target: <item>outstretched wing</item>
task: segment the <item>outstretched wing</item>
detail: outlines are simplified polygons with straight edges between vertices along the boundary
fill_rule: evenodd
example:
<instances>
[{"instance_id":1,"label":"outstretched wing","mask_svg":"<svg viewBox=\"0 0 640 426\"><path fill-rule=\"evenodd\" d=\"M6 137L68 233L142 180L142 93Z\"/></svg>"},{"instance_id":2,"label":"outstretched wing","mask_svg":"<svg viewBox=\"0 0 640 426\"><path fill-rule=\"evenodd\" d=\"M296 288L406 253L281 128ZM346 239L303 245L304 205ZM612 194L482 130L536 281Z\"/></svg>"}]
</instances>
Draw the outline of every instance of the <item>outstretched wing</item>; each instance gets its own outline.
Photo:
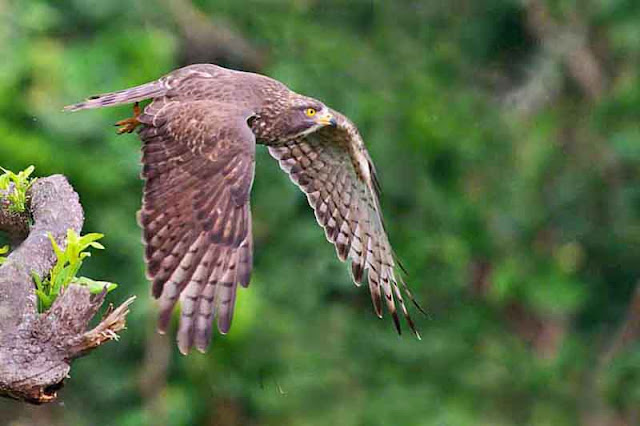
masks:
<instances>
[{"instance_id":1,"label":"outstretched wing","mask_svg":"<svg viewBox=\"0 0 640 426\"><path fill-rule=\"evenodd\" d=\"M217 318L218 331L225 334L229 329L233 313L237 284L248 286L252 264L252 240L249 195L254 176L255 154L255 139L246 121L249 114L231 105L208 101L173 101L162 98L149 105L138 119L145 125L139 133L143 143L143 167L142 176L145 180L143 204L139 217L146 249L145 256L149 278L153 280L152 293L160 302L159 331L165 332L177 299L181 300L181 315L177 340L180 351L185 354L194 346L201 351L205 351L211 338L213 318Z\"/></svg>"},{"instance_id":2,"label":"outstretched wing","mask_svg":"<svg viewBox=\"0 0 640 426\"><path fill-rule=\"evenodd\" d=\"M398 283L402 285L407 295L414 300L400 276L396 276L394 257L382 220L378 199L378 185L373 165L356 128L347 118L332 110L338 124L334 127L325 127L301 139L288 142L282 145L269 147L269 153L278 160L281 167L305 193L319 224L324 228L327 239L335 245L338 256L343 261L350 259L353 280L358 286L363 280L365 271L376 314L382 318L382 295L399 334L400 328L396 306L396 300L410 327L419 338L419 335L407 310Z\"/></svg>"}]
</instances>

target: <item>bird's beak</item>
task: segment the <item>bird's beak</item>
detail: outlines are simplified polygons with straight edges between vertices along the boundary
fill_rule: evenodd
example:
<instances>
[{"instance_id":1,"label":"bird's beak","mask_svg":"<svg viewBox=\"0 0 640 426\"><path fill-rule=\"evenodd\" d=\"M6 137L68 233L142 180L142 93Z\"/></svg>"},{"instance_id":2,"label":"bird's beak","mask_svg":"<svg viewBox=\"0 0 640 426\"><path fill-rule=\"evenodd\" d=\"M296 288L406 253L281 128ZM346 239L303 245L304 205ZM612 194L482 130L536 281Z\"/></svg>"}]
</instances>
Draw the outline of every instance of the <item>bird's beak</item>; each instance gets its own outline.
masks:
<instances>
[{"instance_id":1,"label":"bird's beak","mask_svg":"<svg viewBox=\"0 0 640 426\"><path fill-rule=\"evenodd\" d=\"M316 122L321 125L326 126L330 126L334 127L338 124L335 118L329 111L325 111L317 115Z\"/></svg>"}]
</instances>

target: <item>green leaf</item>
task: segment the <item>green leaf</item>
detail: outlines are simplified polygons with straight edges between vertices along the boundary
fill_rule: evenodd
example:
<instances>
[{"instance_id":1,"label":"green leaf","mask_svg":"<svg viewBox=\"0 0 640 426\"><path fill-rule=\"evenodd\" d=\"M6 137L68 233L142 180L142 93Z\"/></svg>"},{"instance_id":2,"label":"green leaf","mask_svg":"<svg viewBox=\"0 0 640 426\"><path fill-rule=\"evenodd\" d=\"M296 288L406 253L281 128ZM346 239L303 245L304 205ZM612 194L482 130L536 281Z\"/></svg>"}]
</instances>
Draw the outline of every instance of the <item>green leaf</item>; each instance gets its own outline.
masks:
<instances>
[{"instance_id":1,"label":"green leaf","mask_svg":"<svg viewBox=\"0 0 640 426\"><path fill-rule=\"evenodd\" d=\"M43 281L42 280L37 273L36 273L32 271L31 274L32 278L36 284L36 288L38 289L42 289L43 285Z\"/></svg>"},{"instance_id":2,"label":"green leaf","mask_svg":"<svg viewBox=\"0 0 640 426\"><path fill-rule=\"evenodd\" d=\"M50 233L49 232L48 236L50 240L55 254L58 261L59 262L63 261L64 257L64 253L58 245L53 237L54 236Z\"/></svg>"},{"instance_id":3,"label":"green leaf","mask_svg":"<svg viewBox=\"0 0 640 426\"><path fill-rule=\"evenodd\" d=\"M36 290L36 294L38 297L39 304L39 308L43 311L49 309L52 304L54 299L50 295L45 292L40 290Z\"/></svg>"},{"instance_id":4,"label":"green leaf","mask_svg":"<svg viewBox=\"0 0 640 426\"><path fill-rule=\"evenodd\" d=\"M104 249L103 245L96 241L105 236L99 233L92 233L81 236L70 228L66 234L66 239L64 249L57 243L51 234L48 235L56 257L56 262L48 277L40 278L36 274L32 274L36 287L36 293L38 297L40 311L48 309L60 293L71 283L86 286L92 294L101 293L106 287L108 293L118 286L114 283L103 281L96 281L89 278L76 276L80 269L85 259L90 257L91 253L85 250L89 248Z\"/></svg>"},{"instance_id":5,"label":"green leaf","mask_svg":"<svg viewBox=\"0 0 640 426\"><path fill-rule=\"evenodd\" d=\"M9 246L2 246L4 247L0 247L0 255L5 254L9 252ZM6 257L0 256L0 266L6 259Z\"/></svg>"},{"instance_id":6,"label":"green leaf","mask_svg":"<svg viewBox=\"0 0 640 426\"><path fill-rule=\"evenodd\" d=\"M79 277L75 279L74 284L82 285L88 287L89 291L93 294L98 294L102 292L106 286L107 292L114 290L118 285L114 283L103 281L96 281L86 277Z\"/></svg>"}]
</instances>

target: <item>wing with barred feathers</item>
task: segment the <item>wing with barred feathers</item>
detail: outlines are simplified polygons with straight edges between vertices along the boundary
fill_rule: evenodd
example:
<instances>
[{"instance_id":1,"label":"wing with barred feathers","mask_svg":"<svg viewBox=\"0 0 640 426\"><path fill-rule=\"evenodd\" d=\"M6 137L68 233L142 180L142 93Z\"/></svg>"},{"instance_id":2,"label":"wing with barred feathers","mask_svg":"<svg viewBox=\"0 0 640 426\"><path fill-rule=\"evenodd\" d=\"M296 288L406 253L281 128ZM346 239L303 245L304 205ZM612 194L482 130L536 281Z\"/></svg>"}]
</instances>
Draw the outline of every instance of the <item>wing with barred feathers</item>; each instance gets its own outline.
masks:
<instances>
[{"instance_id":1,"label":"wing with barred feathers","mask_svg":"<svg viewBox=\"0 0 640 426\"><path fill-rule=\"evenodd\" d=\"M382 298L391 314L397 331L401 331L396 306L397 302L412 331L420 337L406 307L399 284L403 287L407 296L415 303L413 297L399 275L396 275L394 257L383 223L378 198L379 186L370 157L355 126L345 117L335 111L331 111L337 122L336 126L323 128L303 138L268 148L271 155L278 160L281 167L301 189L305 193L319 223L324 229L326 237L335 247L339 258L344 261L350 258L353 281L359 286L366 276L376 314L382 318Z\"/></svg>"},{"instance_id":2,"label":"wing with barred feathers","mask_svg":"<svg viewBox=\"0 0 640 426\"><path fill-rule=\"evenodd\" d=\"M142 176L145 180L143 204L139 217L146 249L145 256L149 278L153 280L152 291L154 297L159 298L160 310L158 329L163 332L167 329L175 303L181 300L181 314L177 340L180 351L185 354L194 346L201 351L205 351L211 338L214 316L220 333L227 333L233 314L237 285L248 286L252 264L252 242L249 194L254 175L255 155L255 138L246 121L249 114L232 105L209 101L180 102L161 98L146 107L139 120L144 125L139 134L143 142L143 167Z\"/></svg>"}]
</instances>

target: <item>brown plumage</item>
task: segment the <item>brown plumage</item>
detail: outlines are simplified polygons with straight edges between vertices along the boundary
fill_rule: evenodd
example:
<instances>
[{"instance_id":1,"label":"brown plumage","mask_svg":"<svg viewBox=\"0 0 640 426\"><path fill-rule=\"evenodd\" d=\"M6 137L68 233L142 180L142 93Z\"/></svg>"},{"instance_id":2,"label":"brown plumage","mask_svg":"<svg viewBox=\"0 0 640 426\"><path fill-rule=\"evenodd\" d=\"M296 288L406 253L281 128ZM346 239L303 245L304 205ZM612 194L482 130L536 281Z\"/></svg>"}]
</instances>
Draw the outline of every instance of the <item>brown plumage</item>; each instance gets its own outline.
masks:
<instances>
[{"instance_id":1,"label":"brown plumage","mask_svg":"<svg viewBox=\"0 0 640 426\"><path fill-rule=\"evenodd\" d=\"M252 241L249 199L254 173L256 143L267 145L270 153L305 194L328 240L334 244L339 258L344 261L350 259L353 280L358 286L366 277L376 314L382 318L383 299L400 334L396 302L413 331L419 336L404 303L400 285L411 300L416 302L396 271L394 256L382 221L375 170L356 127L345 117L316 100L295 93L279 82L261 75L230 70L215 65L201 64L179 69L153 82L121 91L91 97L85 101L65 108L69 111L117 105L153 99L139 116L121 122L127 132L142 124L139 134L143 144L142 173L145 183L142 208L138 215L146 248L145 257L153 295L160 303L159 331L166 331L174 305L181 300L181 316L177 338L180 351L186 354L193 346L204 352L210 342L214 318L220 333L227 333L230 327L238 284L248 287L252 266Z\"/></svg>"}]
</instances>

